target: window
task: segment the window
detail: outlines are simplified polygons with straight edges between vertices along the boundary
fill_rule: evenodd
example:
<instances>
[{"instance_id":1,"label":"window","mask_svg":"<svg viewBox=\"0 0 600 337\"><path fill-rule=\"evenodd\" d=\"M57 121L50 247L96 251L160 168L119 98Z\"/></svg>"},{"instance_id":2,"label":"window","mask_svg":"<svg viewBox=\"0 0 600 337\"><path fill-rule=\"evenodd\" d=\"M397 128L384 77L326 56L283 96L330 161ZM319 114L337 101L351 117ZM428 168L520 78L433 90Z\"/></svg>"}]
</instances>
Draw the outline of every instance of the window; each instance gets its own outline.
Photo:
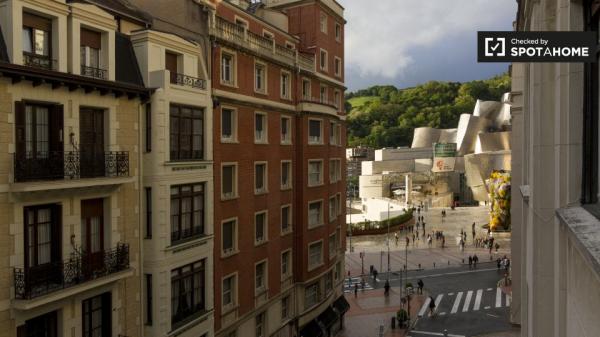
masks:
<instances>
[{"instance_id":1,"label":"window","mask_svg":"<svg viewBox=\"0 0 600 337\"><path fill-rule=\"evenodd\" d=\"M282 71L281 76L281 98L288 99L290 99L290 94L291 88L290 90L291 84L290 77L291 77L289 72Z\"/></svg>"},{"instance_id":2,"label":"window","mask_svg":"<svg viewBox=\"0 0 600 337\"><path fill-rule=\"evenodd\" d=\"M337 262L335 266L335 280L338 280L338 282L341 278L342 273L341 262Z\"/></svg>"},{"instance_id":3,"label":"window","mask_svg":"<svg viewBox=\"0 0 600 337\"><path fill-rule=\"evenodd\" d=\"M221 108L221 142L232 142L236 141L237 137L237 114L234 109L226 108Z\"/></svg>"},{"instance_id":4,"label":"window","mask_svg":"<svg viewBox=\"0 0 600 337\"><path fill-rule=\"evenodd\" d=\"M235 19L235 24L238 26L243 28L244 29L248 29L249 24L248 21L243 19L236 16Z\"/></svg>"},{"instance_id":5,"label":"window","mask_svg":"<svg viewBox=\"0 0 600 337\"><path fill-rule=\"evenodd\" d=\"M22 34L23 62L25 65L39 67L47 69L52 69L53 65L51 47L52 43L51 39L52 21L49 19L28 13L24 12L22 17L23 23Z\"/></svg>"},{"instance_id":6,"label":"window","mask_svg":"<svg viewBox=\"0 0 600 337\"><path fill-rule=\"evenodd\" d=\"M309 160L308 171L308 186L315 186L323 184L323 164L322 160Z\"/></svg>"},{"instance_id":7,"label":"window","mask_svg":"<svg viewBox=\"0 0 600 337\"><path fill-rule=\"evenodd\" d=\"M274 40L274 34L268 31L264 31L263 29L263 37L270 40Z\"/></svg>"},{"instance_id":8,"label":"window","mask_svg":"<svg viewBox=\"0 0 600 337\"><path fill-rule=\"evenodd\" d=\"M308 216L309 224L309 228L312 228L323 224L323 220L322 207L323 202L321 201L315 201L317 202L313 202L309 203L309 212Z\"/></svg>"},{"instance_id":9,"label":"window","mask_svg":"<svg viewBox=\"0 0 600 337\"><path fill-rule=\"evenodd\" d=\"M222 249L223 255L227 255L232 253L237 250L237 219L232 219L222 223Z\"/></svg>"},{"instance_id":10,"label":"window","mask_svg":"<svg viewBox=\"0 0 600 337\"><path fill-rule=\"evenodd\" d=\"M152 313L153 299L152 293L153 289L152 280L152 275L150 274L145 274L146 294L146 325L152 326L153 317Z\"/></svg>"},{"instance_id":11,"label":"window","mask_svg":"<svg viewBox=\"0 0 600 337\"><path fill-rule=\"evenodd\" d=\"M320 296L320 289L319 282L316 282L306 287L305 288L305 309L307 309L317 304L319 300Z\"/></svg>"},{"instance_id":12,"label":"window","mask_svg":"<svg viewBox=\"0 0 600 337\"><path fill-rule=\"evenodd\" d=\"M337 90L335 90L334 93L334 103L339 112L340 109L341 111L341 96L339 91ZM336 145L340 145L342 144L338 144Z\"/></svg>"},{"instance_id":13,"label":"window","mask_svg":"<svg viewBox=\"0 0 600 337\"><path fill-rule=\"evenodd\" d=\"M281 301L281 317L283 321L289 319L290 317L290 295L283 297Z\"/></svg>"},{"instance_id":14,"label":"window","mask_svg":"<svg viewBox=\"0 0 600 337\"><path fill-rule=\"evenodd\" d=\"M266 335L266 316L264 312L258 314L255 318L256 329L255 330L255 336L258 337L265 337Z\"/></svg>"},{"instance_id":15,"label":"window","mask_svg":"<svg viewBox=\"0 0 600 337\"><path fill-rule=\"evenodd\" d=\"M327 86L321 85L320 88L320 102L324 104L327 104L328 100L328 90Z\"/></svg>"},{"instance_id":16,"label":"window","mask_svg":"<svg viewBox=\"0 0 600 337\"><path fill-rule=\"evenodd\" d=\"M321 12L320 15L320 31L323 33L327 34L327 16L325 13Z\"/></svg>"},{"instance_id":17,"label":"window","mask_svg":"<svg viewBox=\"0 0 600 337\"><path fill-rule=\"evenodd\" d=\"M176 326L186 321L183 321L192 316L205 310L205 261L202 260L197 262L174 269L171 272L171 318L172 324Z\"/></svg>"},{"instance_id":18,"label":"window","mask_svg":"<svg viewBox=\"0 0 600 337\"><path fill-rule=\"evenodd\" d=\"M281 206L281 233L287 233L292 231L291 217L292 213L291 209L291 205Z\"/></svg>"},{"instance_id":19,"label":"window","mask_svg":"<svg viewBox=\"0 0 600 337\"><path fill-rule=\"evenodd\" d=\"M288 41L285 42L285 47L288 49L293 50L297 49L296 48L294 44Z\"/></svg>"},{"instance_id":20,"label":"window","mask_svg":"<svg viewBox=\"0 0 600 337\"><path fill-rule=\"evenodd\" d=\"M327 71L328 67L328 52L325 50L321 49L320 52L320 69L324 71Z\"/></svg>"},{"instance_id":21,"label":"window","mask_svg":"<svg viewBox=\"0 0 600 337\"><path fill-rule=\"evenodd\" d=\"M24 325L17 327L17 336L30 337L55 337L60 336L57 331L58 331L58 326L57 311L53 311L46 314L27 320Z\"/></svg>"},{"instance_id":22,"label":"window","mask_svg":"<svg viewBox=\"0 0 600 337\"><path fill-rule=\"evenodd\" d=\"M146 103L145 108L145 130L146 134L145 141L146 152L149 153L152 151L152 110L151 103Z\"/></svg>"},{"instance_id":23,"label":"window","mask_svg":"<svg viewBox=\"0 0 600 337\"><path fill-rule=\"evenodd\" d=\"M291 118L289 117L281 117L281 144L291 144Z\"/></svg>"},{"instance_id":24,"label":"window","mask_svg":"<svg viewBox=\"0 0 600 337\"><path fill-rule=\"evenodd\" d=\"M24 208L25 238L25 265L32 279L34 275L42 276L41 273L54 263L60 261L61 257L61 218L60 220L61 208L59 205L45 205L41 206L30 206Z\"/></svg>"},{"instance_id":25,"label":"window","mask_svg":"<svg viewBox=\"0 0 600 337\"><path fill-rule=\"evenodd\" d=\"M329 165L329 175L330 183L335 183L341 181L341 160L339 159L331 159Z\"/></svg>"},{"instance_id":26,"label":"window","mask_svg":"<svg viewBox=\"0 0 600 337\"><path fill-rule=\"evenodd\" d=\"M255 214L255 245L257 245L263 243L267 241L267 232L268 226L267 221L267 213L268 212L264 211Z\"/></svg>"},{"instance_id":27,"label":"window","mask_svg":"<svg viewBox=\"0 0 600 337\"><path fill-rule=\"evenodd\" d=\"M329 198L329 220L330 222L335 220L337 216L337 211L336 200L336 196Z\"/></svg>"},{"instance_id":28,"label":"window","mask_svg":"<svg viewBox=\"0 0 600 337\"><path fill-rule=\"evenodd\" d=\"M235 59L234 55L224 52L223 52L221 56L221 83L228 85L235 85Z\"/></svg>"},{"instance_id":29,"label":"window","mask_svg":"<svg viewBox=\"0 0 600 337\"><path fill-rule=\"evenodd\" d=\"M232 275L223 279L222 284L222 304L223 308L226 308L235 305L235 301L236 301L235 297L236 281L236 275Z\"/></svg>"},{"instance_id":30,"label":"window","mask_svg":"<svg viewBox=\"0 0 600 337\"><path fill-rule=\"evenodd\" d=\"M322 144L322 120L310 119L309 122L309 138L308 143L311 144Z\"/></svg>"},{"instance_id":31,"label":"window","mask_svg":"<svg viewBox=\"0 0 600 337\"><path fill-rule=\"evenodd\" d=\"M330 139L329 141L330 145L340 145L336 142L338 142L338 134L339 130L337 127L337 123L333 122L330 122L329 135Z\"/></svg>"},{"instance_id":32,"label":"window","mask_svg":"<svg viewBox=\"0 0 600 337\"><path fill-rule=\"evenodd\" d=\"M256 62L255 65L255 91L259 93L266 93L266 66L265 64Z\"/></svg>"},{"instance_id":33,"label":"window","mask_svg":"<svg viewBox=\"0 0 600 337\"><path fill-rule=\"evenodd\" d=\"M231 199L237 197L237 164L223 164L222 169L222 179L221 183L222 193L222 199Z\"/></svg>"},{"instance_id":34,"label":"window","mask_svg":"<svg viewBox=\"0 0 600 337\"><path fill-rule=\"evenodd\" d=\"M170 73L171 79L171 83L174 83L173 79L177 77L176 76L178 72L179 57L177 54L167 51L165 53L165 69L169 71Z\"/></svg>"},{"instance_id":35,"label":"window","mask_svg":"<svg viewBox=\"0 0 600 337\"><path fill-rule=\"evenodd\" d=\"M152 237L152 188L150 187L145 187L145 191L146 211L146 215L145 238L147 239L151 239Z\"/></svg>"},{"instance_id":36,"label":"window","mask_svg":"<svg viewBox=\"0 0 600 337\"><path fill-rule=\"evenodd\" d=\"M103 79L106 79L106 72L100 69L101 33L85 29L81 29L80 34L80 53L81 75L95 77Z\"/></svg>"},{"instance_id":37,"label":"window","mask_svg":"<svg viewBox=\"0 0 600 337\"><path fill-rule=\"evenodd\" d=\"M181 241L199 237L204 235L205 208L204 183L199 184L171 186L171 243L175 244Z\"/></svg>"},{"instance_id":38,"label":"window","mask_svg":"<svg viewBox=\"0 0 600 337\"><path fill-rule=\"evenodd\" d=\"M302 98L305 100L310 100L311 96L311 84L310 80L306 79L303 79L302 82Z\"/></svg>"},{"instance_id":39,"label":"window","mask_svg":"<svg viewBox=\"0 0 600 337\"><path fill-rule=\"evenodd\" d=\"M337 240L336 233L333 234L329 236L328 250L329 254L329 258L332 259L337 255Z\"/></svg>"},{"instance_id":40,"label":"window","mask_svg":"<svg viewBox=\"0 0 600 337\"><path fill-rule=\"evenodd\" d=\"M282 161L281 164L281 188L282 190L289 189L292 187L292 165L291 161Z\"/></svg>"},{"instance_id":41,"label":"window","mask_svg":"<svg viewBox=\"0 0 600 337\"><path fill-rule=\"evenodd\" d=\"M267 270L266 261L258 262L255 266L255 289L258 293L266 289L266 272Z\"/></svg>"},{"instance_id":42,"label":"window","mask_svg":"<svg viewBox=\"0 0 600 337\"><path fill-rule=\"evenodd\" d=\"M267 192L268 191L267 168L267 163L263 162L259 162L261 163L255 163L255 194L262 194Z\"/></svg>"},{"instance_id":43,"label":"window","mask_svg":"<svg viewBox=\"0 0 600 337\"><path fill-rule=\"evenodd\" d=\"M342 208L341 195L339 192L337 195L336 193L336 198L337 214L338 216L342 214Z\"/></svg>"},{"instance_id":44,"label":"window","mask_svg":"<svg viewBox=\"0 0 600 337\"><path fill-rule=\"evenodd\" d=\"M267 143L268 139L267 136L267 117L265 114L261 113L255 113L255 143Z\"/></svg>"},{"instance_id":45,"label":"window","mask_svg":"<svg viewBox=\"0 0 600 337\"><path fill-rule=\"evenodd\" d=\"M310 244L309 247L309 270L313 269L323 264L322 251L323 242L322 241L318 241L318 242Z\"/></svg>"},{"instance_id":46,"label":"window","mask_svg":"<svg viewBox=\"0 0 600 337\"><path fill-rule=\"evenodd\" d=\"M112 327L111 320L112 314L111 297L111 293L105 293L82 301L82 332L83 337L111 336L112 332Z\"/></svg>"},{"instance_id":47,"label":"window","mask_svg":"<svg viewBox=\"0 0 600 337\"><path fill-rule=\"evenodd\" d=\"M179 160L199 160L203 159L204 153L203 145L204 141L203 137L204 131L204 113L203 109L174 105L170 105L170 160L176 161Z\"/></svg>"},{"instance_id":48,"label":"window","mask_svg":"<svg viewBox=\"0 0 600 337\"><path fill-rule=\"evenodd\" d=\"M330 271L326 273L324 277L325 293L328 294L333 290L333 273L330 269Z\"/></svg>"},{"instance_id":49,"label":"window","mask_svg":"<svg viewBox=\"0 0 600 337\"><path fill-rule=\"evenodd\" d=\"M334 72L337 77L341 76L341 59L337 57L335 57L334 60Z\"/></svg>"},{"instance_id":50,"label":"window","mask_svg":"<svg viewBox=\"0 0 600 337\"><path fill-rule=\"evenodd\" d=\"M342 34L341 30L341 26L340 24L336 22L335 25L335 37L336 41L341 42L341 34Z\"/></svg>"},{"instance_id":51,"label":"window","mask_svg":"<svg viewBox=\"0 0 600 337\"><path fill-rule=\"evenodd\" d=\"M284 251L281 255L281 271L282 281L290 276L291 276L291 268L292 264L291 257L291 250L286 250L288 251Z\"/></svg>"}]
</instances>

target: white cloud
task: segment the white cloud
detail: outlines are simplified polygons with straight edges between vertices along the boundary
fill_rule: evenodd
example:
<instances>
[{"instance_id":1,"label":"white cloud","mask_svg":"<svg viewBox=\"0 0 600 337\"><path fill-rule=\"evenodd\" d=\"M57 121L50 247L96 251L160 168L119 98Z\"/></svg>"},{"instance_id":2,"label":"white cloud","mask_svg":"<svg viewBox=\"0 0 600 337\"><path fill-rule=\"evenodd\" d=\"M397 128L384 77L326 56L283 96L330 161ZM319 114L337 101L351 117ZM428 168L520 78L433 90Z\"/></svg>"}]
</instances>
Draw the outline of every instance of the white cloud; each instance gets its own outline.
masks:
<instances>
[{"instance_id":1,"label":"white cloud","mask_svg":"<svg viewBox=\"0 0 600 337\"><path fill-rule=\"evenodd\" d=\"M398 78L408 66L418 61L410 51L416 47L433 47L444 38L464 34L465 38L475 39L477 30L493 29L495 27L510 27L510 21L515 15L515 0L338 0L345 8L345 16L348 22L346 29L346 68L351 69L364 77ZM442 59L444 50L439 50Z\"/></svg>"}]
</instances>

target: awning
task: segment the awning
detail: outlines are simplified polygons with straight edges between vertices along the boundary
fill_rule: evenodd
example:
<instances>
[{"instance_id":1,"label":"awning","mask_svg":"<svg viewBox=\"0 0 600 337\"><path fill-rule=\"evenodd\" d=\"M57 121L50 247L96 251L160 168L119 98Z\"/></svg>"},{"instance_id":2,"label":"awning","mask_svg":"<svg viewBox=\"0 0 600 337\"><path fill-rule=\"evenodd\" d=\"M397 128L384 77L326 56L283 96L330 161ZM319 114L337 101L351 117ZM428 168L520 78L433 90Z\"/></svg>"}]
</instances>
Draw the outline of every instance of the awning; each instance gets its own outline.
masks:
<instances>
[{"instance_id":1,"label":"awning","mask_svg":"<svg viewBox=\"0 0 600 337\"><path fill-rule=\"evenodd\" d=\"M300 334L299 337L321 337L323 336L323 332L321 328L316 320L312 320L307 324L300 330Z\"/></svg>"},{"instance_id":2,"label":"awning","mask_svg":"<svg viewBox=\"0 0 600 337\"><path fill-rule=\"evenodd\" d=\"M348 311L350 307L349 303L348 302L342 294L333 304L333 306L340 315L342 315Z\"/></svg>"},{"instance_id":3,"label":"awning","mask_svg":"<svg viewBox=\"0 0 600 337\"><path fill-rule=\"evenodd\" d=\"M339 317L337 313L335 312L331 306L328 306L317 318L318 321L326 328L328 328L332 326L338 318Z\"/></svg>"}]
</instances>

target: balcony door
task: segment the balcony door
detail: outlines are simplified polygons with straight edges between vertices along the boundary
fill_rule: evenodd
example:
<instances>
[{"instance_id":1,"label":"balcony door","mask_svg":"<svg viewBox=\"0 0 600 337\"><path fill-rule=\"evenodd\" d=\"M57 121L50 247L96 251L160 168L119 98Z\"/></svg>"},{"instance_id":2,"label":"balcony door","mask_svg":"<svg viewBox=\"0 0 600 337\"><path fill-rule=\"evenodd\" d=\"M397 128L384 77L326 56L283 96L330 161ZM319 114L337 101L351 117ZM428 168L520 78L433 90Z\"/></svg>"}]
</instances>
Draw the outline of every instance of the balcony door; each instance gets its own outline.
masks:
<instances>
[{"instance_id":1,"label":"balcony door","mask_svg":"<svg viewBox=\"0 0 600 337\"><path fill-rule=\"evenodd\" d=\"M58 316L56 311L52 311L52 312L27 320L24 325L17 327L17 337L57 337L58 320L57 318Z\"/></svg>"},{"instance_id":2,"label":"balcony door","mask_svg":"<svg viewBox=\"0 0 600 337\"><path fill-rule=\"evenodd\" d=\"M81 201L81 215L82 237L83 270L87 277L93 276L93 272L100 270L104 267L104 216L103 199L92 199Z\"/></svg>"},{"instance_id":3,"label":"balcony door","mask_svg":"<svg viewBox=\"0 0 600 337\"><path fill-rule=\"evenodd\" d=\"M62 281L61 250L61 206L56 205L48 205L32 206L24 208L25 238L25 265L26 269L25 284L26 291L33 293L60 285Z\"/></svg>"},{"instance_id":4,"label":"balcony door","mask_svg":"<svg viewBox=\"0 0 600 337\"><path fill-rule=\"evenodd\" d=\"M104 113L103 109L81 108L80 113L80 166L82 178L101 177L105 175L104 131Z\"/></svg>"},{"instance_id":5,"label":"balcony door","mask_svg":"<svg viewBox=\"0 0 600 337\"><path fill-rule=\"evenodd\" d=\"M111 316L112 312L111 297L111 293L105 293L82 301L82 327L83 337L108 337L112 336L112 331Z\"/></svg>"}]
</instances>

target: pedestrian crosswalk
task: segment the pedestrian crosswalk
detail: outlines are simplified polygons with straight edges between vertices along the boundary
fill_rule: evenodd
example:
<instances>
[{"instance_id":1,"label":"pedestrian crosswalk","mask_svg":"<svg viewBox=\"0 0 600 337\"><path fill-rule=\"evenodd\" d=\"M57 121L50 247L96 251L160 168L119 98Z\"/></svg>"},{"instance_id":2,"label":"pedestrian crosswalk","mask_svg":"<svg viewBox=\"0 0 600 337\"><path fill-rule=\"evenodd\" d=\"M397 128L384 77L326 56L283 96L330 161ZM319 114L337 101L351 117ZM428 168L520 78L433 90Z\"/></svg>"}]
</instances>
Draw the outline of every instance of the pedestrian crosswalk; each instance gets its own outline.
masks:
<instances>
[{"instance_id":1,"label":"pedestrian crosswalk","mask_svg":"<svg viewBox=\"0 0 600 337\"><path fill-rule=\"evenodd\" d=\"M359 291L363 290L363 288L361 284L361 278L359 277L353 277L344 281L344 293L350 293L354 292L355 286L356 284L357 286ZM365 280L364 286L364 290L373 290L374 288Z\"/></svg>"},{"instance_id":2,"label":"pedestrian crosswalk","mask_svg":"<svg viewBox=\"0 0 600 337\"><path fill-rule=\"evenodd\" d=\"M439 294L434 298L435 308L435 314L442 316L454 314L461 312L488 310L494 308L509 307L511 299L509 295L504 293L501 288L490 288L486 289L479 289L462 291L445 294ZM418 313L419 318L425 316L429 309L431 299L428 297L423 304Z\"/></svg>"}]
</instances>

